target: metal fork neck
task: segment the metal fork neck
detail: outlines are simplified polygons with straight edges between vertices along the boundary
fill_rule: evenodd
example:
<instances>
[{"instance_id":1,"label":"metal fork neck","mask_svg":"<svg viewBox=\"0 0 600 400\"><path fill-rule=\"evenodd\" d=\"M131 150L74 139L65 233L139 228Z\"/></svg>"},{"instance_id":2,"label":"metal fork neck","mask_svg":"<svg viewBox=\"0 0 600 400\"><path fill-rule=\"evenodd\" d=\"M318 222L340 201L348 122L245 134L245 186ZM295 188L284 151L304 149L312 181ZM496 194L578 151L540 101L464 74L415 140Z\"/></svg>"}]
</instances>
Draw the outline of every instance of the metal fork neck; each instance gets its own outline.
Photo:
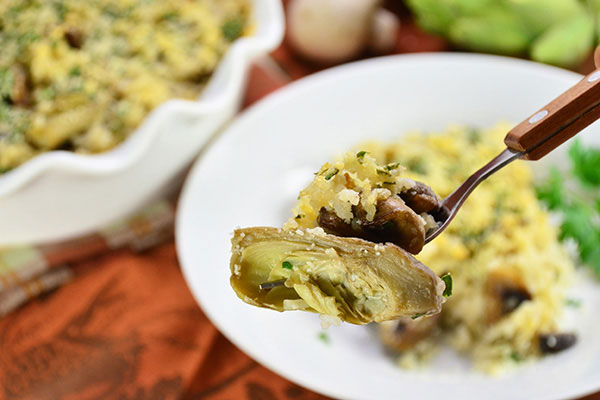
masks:
<instances>
[{"instance_id":1,"label":"metal fork neck","mask_svg":"<svg viewBox=\"0 0 600 400\"><path fill-rule=\"evenodd\" d=\"M442 232L452 220L459 209L473 190L483 181L494 173L515 160L522 157L525 153L515 151L507 148L488 163L472 175L453 192L443 200L442 205L448 212L448 217L435 231L428 235L425 242L428 243Z\"/></svg>"}]
</instances>

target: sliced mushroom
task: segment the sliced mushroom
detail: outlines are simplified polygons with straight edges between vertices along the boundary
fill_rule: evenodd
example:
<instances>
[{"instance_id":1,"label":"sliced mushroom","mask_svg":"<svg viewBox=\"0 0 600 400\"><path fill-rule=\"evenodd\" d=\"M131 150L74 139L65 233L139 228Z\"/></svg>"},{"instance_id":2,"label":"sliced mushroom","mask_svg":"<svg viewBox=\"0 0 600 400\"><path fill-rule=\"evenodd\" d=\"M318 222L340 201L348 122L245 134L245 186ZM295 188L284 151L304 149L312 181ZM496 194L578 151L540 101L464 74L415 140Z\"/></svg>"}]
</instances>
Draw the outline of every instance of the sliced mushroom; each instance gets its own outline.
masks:
<instances>
[{"instance_id":1,"label":"sliced mushroom","mask_svg":"<svg viewBox=\"0 0 600 400\"><path fill-rule=\"evenodd\" d=\"M548 334L539 334L539 347L541 352L546 354L557 353L561 351L565 350L573 346L577 341L577 336L573 333L552 333Z\"/></svg>"},{"instance_id":2,"label":"sliced mushroom","mask_svg":"<svg viewBox=\"0 0 600 400\"><path fill-rule=\"evenodd\" d=\"M349 225L334 213L322 207L316 223L329 233L345 237L356 237L379 243L394 243L413 254L419 253L424 245L425 233L425 224L422 218L406 205L403 200L395 196L378 201L375 215L372 221L369 221L363 208L359 206L354 207L354 217Z\"/></svg>"},{"instance_id":3,"label":"sliced mushroom","mask_svg":"<svg viewBox=\"0 0 600 400\"><path fill-rule=\"evenodd\" d=\"M400 193L399 195L404 201L415 213L419 214L426 213L441 207L441 200L437 194L429 187L423 183L417 181L414 187Z\"/></svg>"},{"instance_id":4,"label":"sliced mushroom","mask_svg":"<svg viewBox=\"0 0 600 400\"><path fill-rule=\"evenodd\" d=\"M323 207L320 210L319 214L317 218L317 224L321 227L328 233L344 237L361 237L362 235L361 231L359 226L355 224L356 229L353 228L353 224L349 224L339 217L332 211L330 211Z\"/></svg>"},{"instance_id":5,"label":"sliced mushroom","mask_svg":"<svg viewBox=\"0 0 600 400\"><path fill-rule=\"evenodd\" d=\"M393 321L387 321L379 324L379 336L384 345L394 351L402 351L410 349L421 340L430 336L438 328L441 314L437 314L430 316L417 319L403 318Z\"/></svg>"},{"instance_id":6,"label":"sliced mushroom","mask_svg":"<svg viewBox=\"0 0 600 400\"><path fill-rule=\"evenodd\" d=\"M355 238L344 238L327 234L321 228L291 231L267 227L237 229L232 240L231 275L230 282L237 296L250 305L282 311L299 309L327 315L355 324L386 321L399 318L440 313L444 300L443 293L445 285L441 279L407 252L392 244L381 245ZM277 285L261 285L266 282L277 282Z\"/></svg>"},{"instance_id":7,"label":"sliced mushroom","mask_svg":"<svg viewBox=\"0 0 600 400\"><path fill-rule=\"evenodd\" d=\"M65 40L66 40L70 47L78 49L82 47L84 40L84 36L83 32L79 29L75 27L70 27L65 31L64 36Z\"/></svg>"},{"instance_id":8,"label":"sliced mushroom","mask_svg":"<svg viewBox=\"0 0 600 400\"><path fill-rule=\"evenodd\" d=\"M380 242L389 242L394 243L413 254L418 254L424 245L425 235L425 224L422 218L418 215L399 198L394 196L387 199L378 201L377 210L372 221L368 221L365 216L359 216L358 223L367 234L369 240Z\"/></svg>"},{"instance_id":9,"label":"sliced mushroom","mask_svg":"<svg viewBox=\"0 0 600 400\"><path fill-rule=\"evenodd\" d=\"M494 323L504 316L516 310L523 302L533 299L517 272L510 268L504 268L493 271L489 275L486 283L487 303L488 308L487 317L488 324Z\"/></svg>"}]
</instances>

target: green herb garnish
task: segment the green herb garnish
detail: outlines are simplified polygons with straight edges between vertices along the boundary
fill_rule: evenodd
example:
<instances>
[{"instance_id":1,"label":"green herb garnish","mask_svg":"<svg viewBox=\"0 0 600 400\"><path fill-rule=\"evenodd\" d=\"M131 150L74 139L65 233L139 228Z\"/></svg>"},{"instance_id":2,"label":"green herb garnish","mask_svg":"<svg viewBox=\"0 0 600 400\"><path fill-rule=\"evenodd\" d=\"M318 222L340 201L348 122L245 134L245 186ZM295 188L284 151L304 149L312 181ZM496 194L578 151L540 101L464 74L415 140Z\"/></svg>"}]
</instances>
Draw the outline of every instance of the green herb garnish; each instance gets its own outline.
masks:
<instances>
[{"instance_id":1,"label":"green herb garnish","mask_svg":"<svg viewBox=\"0 0 600 400\"><path fill-rule=\"evenodd\" d=\"M364 156L368 153L365 151L360 151L356 154L357 160L358 158L359 163L362 163L364 159Z\"/></svg>"},{"instance_id":2,"label":"green herb garnish","mask_svg":"<svg viewBox=\"0 0 600 400\"><path fill-rule=\"evenodd\" d=\"M568 154L571 162L572 174L576 177L579 184L577 188L564 186L562 174L556 169L552 170L549 178L541 185L537 187L538 198L546 204L549 209L560 214L562 218L559 240L573 240L577 245L581 262L591 268L600 278L600 196L599 192L600 186L600 149L594 148L585 148L580 141L576 141L570 149Z\"/></svg>"},{"instance_id":3,"label":"green herb garnish","mask_svg":"<svg viewBox=\"0 0 600 400\"><path fill-rule=\"evenodd\" d=\"M447 273L441 276L442 281L445 283L445 288L443 292L443 296L445 297L449 297L452 295L453 287L453 281L452 277L450 273Z\"/></svg>"},{"instance_id":4,"label":"green herb garnish","mask_svg":"<svg viewBox=\"0 0 600 400\"><path fill-rule=\"evenodd\" d=\"M418 313L411 317L411 319L415 320L416 319L417 319L426 315L426 313Z\"/></svg>"},{"instance_id":5,"label":"green herb garnish","mask_svg":"<svg viewBox=\"0 0 600 400\"><path fill-rule=\"evenodd\" d=\"M329 337L326 332L320 332L317 336L318 339L324 343L328 345L332 342L331 341Z\"/></svg>"},{"instance_id":6,"label":"green herb garnish","mask_svg":"<svg viewBox=\"0 0 600 400\"><path fill-rule=\"evenodd\" d=\"M11 97L14 83L14 76L11 70L5 66L0 69L0 99L7 99Z\"/></svg>"},{"instance_id":7,"label":"green herb garnish","mask_svg":"<svg viewBox=\"0 0 600 400\"><path fill-rule=\"evenodd\" d=\"M510 354L510 358L515 362L521 362L523 360L521 356L518 352L514 351L513 350Z\"/></svg>"},{"instance_id":8,"label":"green herb garnish","mask_svg":"<svg viewBox=\"0 0 600 400\"><path fill-rule=\"evenodd\" d=\"M332 172L331 172L325 176L325 180L329 180L339 173L339 169L335 168L334 168Z\"/></svg>"},{"instance_id":9,"label":"green herb garnish","mask_svg":"<svg viewBox=\"0 0 600 400\"><path fill-rule=\"evenodd\" d=\"M170 11L165 13L161 16L161 20L169 21L177 19L179 17L179 13L176 11Z\"/></svg>"},{"instance_id":10,"label":"green herb garnish","mask_svg":"<svg viewBox=\"0 0 600 400\"><path fill-rule=\"evenodd\" d=\"M293 265L289 262L288 261L284 261L283 263L282 261L282 268L286 269L291 270L293 269Z\"/></svg>"},{"instance_id":11,"label":"green herb garnish","mask_svg":"<svg viewBox=\"0 0 600 400\"><path fill-rule=\"evenodd\" d=\"M233 41L242 35L244 27L244 21L240 18L234 18L227 21L223 24L221 28L223 36L229 41Z\"/></svg>"},{"instance_id":12,"label":"green herb garnish","mask_svg":"<svg viewBox=\"0 0 600 400\"><path fill-rule=\"evenodd\" d=\"M387 171L385 169L377 168L376 170L377 174L381 175L390 176L392 175Z\"/></svg>"},{"instance_id":13,"label":"green herb garnish","mask_svg":"<svg viewBox=\"0 0 600 400\"><path fill-rule=\"evenodd\" d=\"M60 22L64 22L67 12L68 14L68 7L61 1L55 1L53 4L55 11Z\"/></svg>"},{"instance_id":14,"label":"green herb garnish","mask_svg":"<svg viewBox=\"0 0 600 400\"><path fill-rule=\"evenodd\" d=\"M580 299L572 298L567 298L565 301L565 305L569 307L576 308L582 307L581 306L582 302Z\"/></svg>"},{"instance_id":15,"label":"green herb garnish","mask_svg":"<svg viewBox=\"0 0 600 400\"><path fill-rule=\"evenodd\" d=\"M75 66L71 68L69 72L69 76L73 77L77 77L81 75L81 70L79 66Z\"/></svg>"},{"instance_id":16,"label":"green herb garnish","mask_svg":"<svg viewBox=\"0 0 600 400\"><path fill-rule=\"evenodd\" d=\"M303 216L300 214L297 215L293 218L297 219L301 219Z\"/></svg>"},{"instance_id":17,"label":"green herb garnish","mask_svg":"<svg viewBox=\"0 0 600 400\"><path fill-rule=\"evenodd\" d=\"M401 165L398 163L391 163L384 166L384 169L389 172L390 171L398 168Z\"/></svg>"},{"instance_id":18,"label":"green herb garnish","mask_svg":"<svg viewBox=\"0 0 600 400\"><path fill-rule=\"evenodd\" d=\"M480 142L481 140L481 133L480 131L475 129L471 129L468 133L468 139L469 143L474 145Z\"/></svg>"},{"instance_id":19,"label":"green herb garnish","mask_svg":"<svg viewBox=\"0 0 600 400\"><path fill-rule=\"evenodd\" d=\"M406 165L409 170L416 173L421 174L423 175L427 173L427 169L425 161L421 158L416 158L411 160L406 164Z\"/></svg>"},{"instance_id":20,"label":"green herb garnish","mask_svg":"<svg viewBox=\"0 0 600 400\"><path fill-rule=\"evenodd\" d=\"M571 159L573 166L573 173L579 180L583 184L589 187L595 187L600 186L600 149L596 148L585 148L581 141L576 140L569 150L569 156Z\"/></svg>"}]
</instances>

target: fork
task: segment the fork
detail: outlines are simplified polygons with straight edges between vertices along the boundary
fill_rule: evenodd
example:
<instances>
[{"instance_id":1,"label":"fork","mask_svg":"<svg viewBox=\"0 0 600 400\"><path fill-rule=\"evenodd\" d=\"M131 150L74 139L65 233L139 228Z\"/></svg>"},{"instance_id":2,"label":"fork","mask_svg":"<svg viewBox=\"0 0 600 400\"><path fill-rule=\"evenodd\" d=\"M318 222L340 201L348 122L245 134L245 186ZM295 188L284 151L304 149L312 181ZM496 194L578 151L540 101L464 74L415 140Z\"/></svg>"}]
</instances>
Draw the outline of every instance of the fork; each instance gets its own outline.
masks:
<instances>
[{"instance_id":1,"label":"fork","mask_svg":"<svg viewBox=\"0 0 600 400\"><path fill-rule=\"evenodd\" d=\"M504 142L507 148L472 175L453 192L443 200L441 216L437 227L427 233L424 243L429 243L447 228L467 198L480 183L505 166L518 159L534 161L540 159L595 121L600 118L600 46L595 52L595 61L597 69L585 77L579 82L510 130L505 137Z\"/></svg>"}]
</instances>

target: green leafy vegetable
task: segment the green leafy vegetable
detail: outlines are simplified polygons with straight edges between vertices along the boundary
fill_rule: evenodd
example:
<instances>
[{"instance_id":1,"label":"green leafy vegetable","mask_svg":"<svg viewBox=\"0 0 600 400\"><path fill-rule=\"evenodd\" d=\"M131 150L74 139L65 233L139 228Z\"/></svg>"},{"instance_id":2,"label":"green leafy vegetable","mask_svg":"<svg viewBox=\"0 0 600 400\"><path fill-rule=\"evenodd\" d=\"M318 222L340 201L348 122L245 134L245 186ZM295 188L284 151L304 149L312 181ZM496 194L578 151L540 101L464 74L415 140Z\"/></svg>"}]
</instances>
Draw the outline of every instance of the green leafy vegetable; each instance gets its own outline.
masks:
<instances>
[{"instance_id":1,"label":"green leafy vegetable","mask_svg":"<svg viewBox=\"0 0 600 400\"><path fill-rule=\"evenodd\" d=\"M236 39L241 36L244 28L244 21L240 18L234 18L225 22L222 26L222 31L223 35L228 41L232 41Z\"/></svg>"},{"instance_id":2,"label":"green leafy vegetable","mask_svg":"<svg viewBox=\"0 0 600 400\"><path fill-rule=\"evenodd\" d=\"M5 99L10 97L12 93L12 90L14 82L14 76L12 72L6 67L2 67L0 70L0 98Z\"/></svg>"},{"instance_id":3,"label":"green leafy vegetable","mask_svg":"<svg viewBox=\"0 0 600 400\"><path fill-rule=\"evenodd\" d=\"M329 180L339 173L339 169L335 168L330 173L325 176L325 180Z\"/></svg>"},{"instance_id":4,"label":"green leafy vegetable","mask_svg":"<svg viewBox=\"0 0 600 400\"><path fill-rule=\"evenodd\" d=\"M518 352L514 351L513 350L510 354L510 359L517 363L522 361L522 357L521 356Z\"/></svg>"},{"instance_id":5,"label":"green leafy vegetable","mask_svg":"<svg viewBox=\"0 0 600 400\"><path fill-rule=\"evenodd\" d=\"M452 277L450 273L445 273L441 278L443 282L444 280L445 286L445 290L444 288L443 295L445 297L449 297L452 295L453 287L453 281Z\"/></svg>"},{"instance_id":6,"label":"green leafy vegetable","mask_svg":"<svg viewBox=\"0 0 600 400\"><path fill-rule=\"evenodd\" d=\"M555 210L564 204L565 200L565 196L562 177L559 171L554 167L551 171L550 176L545 183L537 187L537 194L539 199L546 203L546 204L550 210Z\"/></svg>"},{"instance_id":7,"label":"green leafy vegetable","mask_svg":"<svg viewBox=\"0 0 600 400\"><path fill-rule=\"evenodd\" d=\"M77 77L81 75L81 70L79 66L75 66L71 68L69 72L69 76L73 77Z\"/></svg>"},{"instance_id":8,"label":"green leafy vegetable","mask_svg":"<svg viewBox=\"0 0 600 400\"><path fill-rule=\"evenodd\" d=\"M385 166L384 169L389 172L390 171L398 168L401 165L398 163L390 163Z\"/></svg>"},{"instance_id":9,"label":"green leafy vegetable","mask_svg":"<svg viewBox=\"0 0 600 400\"><path fill-rule=\"evenodd\" d=\"M600 185L600 149L594 148L585 148L581 141L576 140L568 152L573 164L573 174L579 179L582 184L592 187Z\"/></svg>"},{"instance_id":10,"label":"green leafy vegetable","mask_svg":"<svg viewBox=\"0 0 600 400\"><path fill-rule=\"evenodd\" d=\"M406 166L410 170L416 173L421 174L423 175L427 173L427 167L425 161L421 158L414 158L416 159L409 160Z\"/></svg>"},{"instance_id":11,"label":"green leafy vegetable","mask_svg":"<svg viewBox=\"0 0 600 400\"><path fill-rule=\"evenodd\" d=\"M565 301L565 305L569 307L575 308L579 308L581 306L582 302L580 299L571 298L567 298Z\"/></svg>"},{"instance_id":12,"label":"green leafy vegetable","mask_svg":"<svg viewBox=\"0 0 600 400\"><path fill-rule=\"evenodd\" d=\"M362 161L363 158L364 160L364 156L368 153L365 151L359 151L356 155L356 157L360 160L358 161Z\"/></svg>"},{"instance_id":13,"label":"green leafy vegetable","mask_svg":"<svg viewBox=\"0 0 600 400\"><path fill-rule=\"evenodd\" d=\"M324 343L329 345L331 342L329 337L326 332L320 332L317 337L318 337L318 339Z\"/></svg>"},{"instance_id":14,"label":"green leafy vegetable","mask_svg":"<svg viewBox=\"0 0 600 400\"><path fill-rule=\"evenodd\" d=\"M549 209L555 211L561 215L562 221L560 228L560 240L573 240L577 245L581 262L589 267L600 277L600 199L599 195L600 183L600 149L584 147L580 141L576 141L570 149L569 153L572 169L572 173L580 184L577 188L567 187L563 182L563 177L557 169L552 170L550 177L541 185L537 189L538 197L547 205Z\"/></svg>"},{"instance_id":15,"label":"green leafy vegetable","mask_svg":"<svg viewBox=\"0 0 600 400\"><path fill-rule=\"evenodd\" d=\"M282 264L282 268L290 270L292 270L293 266L290 262L286 261L285 260Z\"/></svg>"}]
</instances>

